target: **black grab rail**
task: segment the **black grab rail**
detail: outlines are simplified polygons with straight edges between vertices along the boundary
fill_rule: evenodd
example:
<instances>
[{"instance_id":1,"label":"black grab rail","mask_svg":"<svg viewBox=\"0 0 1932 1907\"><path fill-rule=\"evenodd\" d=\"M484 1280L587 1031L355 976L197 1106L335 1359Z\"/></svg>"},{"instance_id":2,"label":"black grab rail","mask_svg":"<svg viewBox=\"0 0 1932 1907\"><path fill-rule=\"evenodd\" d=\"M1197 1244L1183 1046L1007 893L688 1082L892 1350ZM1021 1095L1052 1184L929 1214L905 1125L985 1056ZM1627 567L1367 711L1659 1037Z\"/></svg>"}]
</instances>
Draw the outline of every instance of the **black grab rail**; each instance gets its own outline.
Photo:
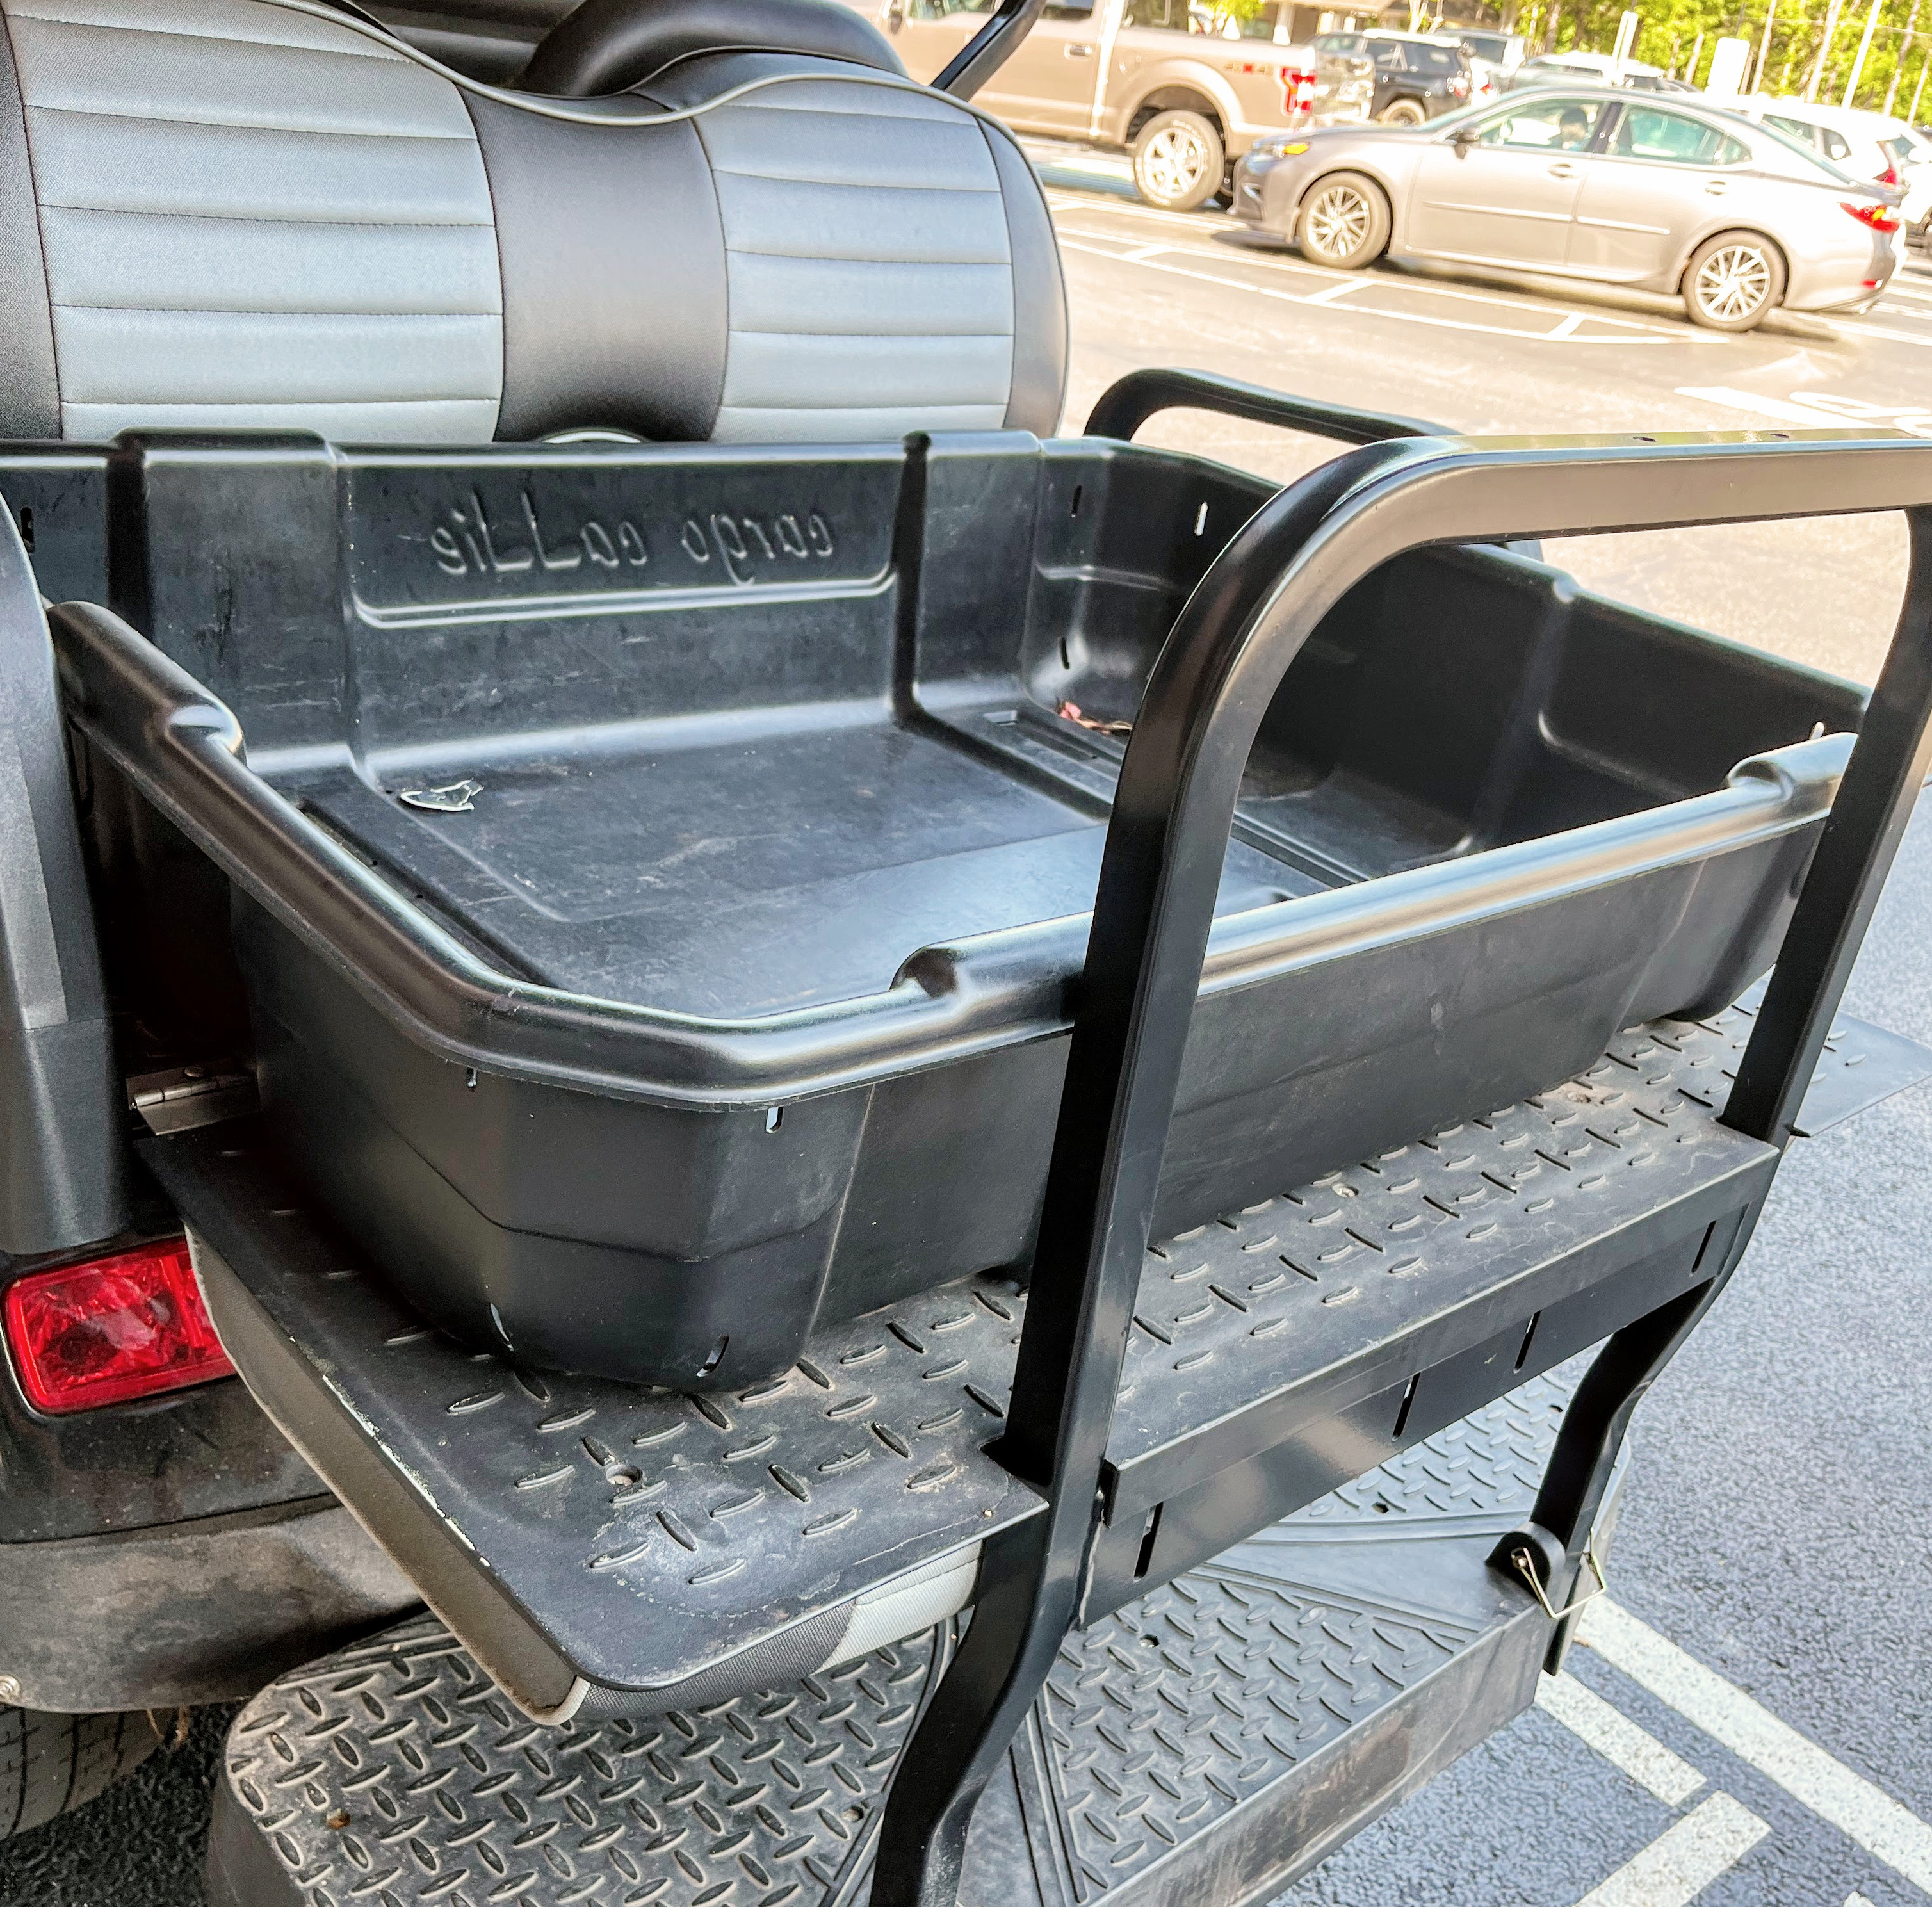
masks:
<instances>
[{"instance_id":1,"label":"black grab rail","mask_svg":"<svg viewBox=\"0 0 1932 1907\"><path fill-rule=\"evenodd\" d=\"M1149 368L1128 373L1117 381L1096 403L1085 426L1085 434L1130 441L1144 423L1163 410L1182 408L1204 410L1362 445L1395 439L1454 435L1447 427L1393 413L1384 413L1288 394L1213 373L1190 370Z\"/></svg>"},{"instance_id":2,"label":"black grab rail","mask_svg":"<svg viewBox=\"0 0 1932 1907\"><path fill-rule=\"evenodd\" d=\"M954 1907L971 1813L1081 1613L1100 1521L1099 1487L1164 1147L1240 779L1261 721L1292 662L1330 609L1371 571L1409 550L1434 544L1903 509L1912 523L1912 577L1879 684L1786 935L1793 977L1774 979L1741 1069L1736 1123L1781 1141L1793 1095L1813 1072L1855 950L1932 751L1932 443L1786 434L1472 441L1392 436L1325 463L1265 503L1228 544L1185 605L1154 667L1126 748L1108 832L1007 1426L995 1453L1047 1498L1047 1511L986 1546L971 1627L902 1759L884 1819L872 1896L875 1907ZM1541 1587L1560 1609L1574 1591L1589 1525L1630 1409L1722 1283L1721 1268L1696 1291L1616 1335L1566 1420L1536 1513ZM1150 376L1132 400L1112 393L1096 414L1123 422L1145 396L1185 386L1172 373Z\"/></svg>"}]
</instances>

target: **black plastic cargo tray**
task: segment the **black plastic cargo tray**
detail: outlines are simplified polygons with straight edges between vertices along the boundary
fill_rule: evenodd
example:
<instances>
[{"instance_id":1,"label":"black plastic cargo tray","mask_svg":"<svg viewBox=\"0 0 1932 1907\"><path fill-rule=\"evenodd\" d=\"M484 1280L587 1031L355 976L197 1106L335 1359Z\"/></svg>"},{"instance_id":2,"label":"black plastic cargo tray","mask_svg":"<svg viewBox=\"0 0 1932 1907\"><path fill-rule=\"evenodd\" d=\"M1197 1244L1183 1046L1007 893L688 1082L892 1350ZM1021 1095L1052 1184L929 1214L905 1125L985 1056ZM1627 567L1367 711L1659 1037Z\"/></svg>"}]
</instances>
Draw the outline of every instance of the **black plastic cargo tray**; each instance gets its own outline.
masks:
<instances>
[{"instance_id":1,"label":"black plastic cargo tray","mask_svg":"<svg viewBox=\"0 0 1932 1907\"><path fill-rule=\"evenodd\" d=\"M740 1386L794 1360L810 1327L1030 1255L1112 786L1142 679L1180 602L1268 487L1190 457L1104 442L996 435L831 452L591 445L443 454L153 442L115 454L108 596L170 658L96 610L62 611L59 638L86 732L231 877L268 1111L325 1197L426 1312L460 1338L547 1365L681 1386ZM1230 850L1154 1225L1166 1234L1579 1070L1633 1021L1715 1009L1768 966L1863 706L1856 688L1591 597L1556 571L1498 548L1414 551L1360 584L1307 643L1264 721Z\"/></svg>"}]
</instances>

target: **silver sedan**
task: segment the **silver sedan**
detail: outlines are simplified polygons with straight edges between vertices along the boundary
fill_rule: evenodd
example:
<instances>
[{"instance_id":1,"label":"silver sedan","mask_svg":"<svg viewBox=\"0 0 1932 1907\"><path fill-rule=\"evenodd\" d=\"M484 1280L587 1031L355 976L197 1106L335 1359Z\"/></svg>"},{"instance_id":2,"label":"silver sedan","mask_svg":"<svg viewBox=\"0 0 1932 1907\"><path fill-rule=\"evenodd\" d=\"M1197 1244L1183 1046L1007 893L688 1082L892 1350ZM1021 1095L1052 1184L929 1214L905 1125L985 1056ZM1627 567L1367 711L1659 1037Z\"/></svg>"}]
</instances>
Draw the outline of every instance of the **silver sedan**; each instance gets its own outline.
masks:
<instances>
[{"instance_id":1,"label":"silver sedan","mask_svg":"<svg viewBox=\"0 0 1932 1907\"><path fill-rule=\"evenodd\" d=\"M1354 269L1386 256L1594 280L1683 298L1693 320L1722 331L1749 330L1777 306L1811 312L1870 305L1897 268L1895 195L1849 178L1775 130L1691 100L1652 100L1607 89L1568 88L1520 94L1414 129L1341 127L1264 140L1244 157L1235 172L1233 211L1253 226L1294 240L1311 262Z\"/></svg>"}]
</instances>

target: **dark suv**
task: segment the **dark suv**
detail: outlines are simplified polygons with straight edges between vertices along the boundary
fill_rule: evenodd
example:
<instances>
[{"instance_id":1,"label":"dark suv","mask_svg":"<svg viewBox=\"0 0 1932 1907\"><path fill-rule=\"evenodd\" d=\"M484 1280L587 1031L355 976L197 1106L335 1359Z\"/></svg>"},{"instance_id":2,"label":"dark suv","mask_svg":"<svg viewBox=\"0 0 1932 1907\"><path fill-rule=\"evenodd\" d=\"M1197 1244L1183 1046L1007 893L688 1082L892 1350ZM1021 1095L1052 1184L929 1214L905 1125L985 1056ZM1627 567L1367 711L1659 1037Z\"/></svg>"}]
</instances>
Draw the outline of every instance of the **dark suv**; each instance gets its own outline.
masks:
<instances>
[{"instance_id":1,"label":"dark suv","mask_svg":"<svg viewBox=\"0 0 1932 1907\"><path fill-rule=\"evenodd\" d=\"M1337 31L1317 35L1311 43L1318 52L1370 57L1374 61L1376 78L1370 116L1382 124L1416 126L1468 104L1473 96L1472 69L1468 51L1462 46L1427 36L1392 32Z\"/></svg>"}]
</instances>

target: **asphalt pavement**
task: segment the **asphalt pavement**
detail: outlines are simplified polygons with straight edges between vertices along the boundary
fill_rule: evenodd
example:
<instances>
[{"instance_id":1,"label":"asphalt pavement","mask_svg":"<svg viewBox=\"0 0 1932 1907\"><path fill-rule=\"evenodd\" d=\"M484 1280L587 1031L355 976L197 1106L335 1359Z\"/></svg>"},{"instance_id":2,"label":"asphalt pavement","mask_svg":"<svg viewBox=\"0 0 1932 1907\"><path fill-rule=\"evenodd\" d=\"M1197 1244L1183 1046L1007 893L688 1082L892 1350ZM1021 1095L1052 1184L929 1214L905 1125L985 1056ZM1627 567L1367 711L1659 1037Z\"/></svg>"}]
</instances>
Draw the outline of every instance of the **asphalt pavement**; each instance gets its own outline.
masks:
<instances>
[{"instance_id":1,"label":"asphalt pavement","mask_svg":"<svg viewBox=\"0 0 1932 1907\"><path fill-rule=\"evenodd\" d=\"M1291 1892L1281 1906L1733 1907L1904 1907L1932 1896L1932 1681L1924 1670L1932 1615L1932 1089L1902 1097L1793 1152L1745 1264L1703 1327L1642 1405L1612 1572L1615 1611L1574 1658L1571 1683L1357 1839ZM1070 430L1114 378L1140 365L1189 365L1489 434L1792 429L1858 420L1931 434L1932 275L1915 265L1864 318L1788 322L1739 338L1700 332L1658 302L1581 296L1574 288L1448 281L1390 269L1336 274L1255 243L1222 215L1156 214L1125 193L1124 163L1073 148L1037 148L1065 248L1074 337ZM1551 551L1591 586L1725 634L1865 680L1876 671L1904 584L1904 530L1894 517L1569 541ZM0 1850L0 1907L192 1907L220 1717L208 1716L184 1752L156 1757L116 1795ZM1921 811L1853 982L1847 1009L1932 1042L1932 813ZM1142 435L1286 478L1330 452L1308 439L1192 412L1157 420Z\"/></svg>"}]
</instances>

